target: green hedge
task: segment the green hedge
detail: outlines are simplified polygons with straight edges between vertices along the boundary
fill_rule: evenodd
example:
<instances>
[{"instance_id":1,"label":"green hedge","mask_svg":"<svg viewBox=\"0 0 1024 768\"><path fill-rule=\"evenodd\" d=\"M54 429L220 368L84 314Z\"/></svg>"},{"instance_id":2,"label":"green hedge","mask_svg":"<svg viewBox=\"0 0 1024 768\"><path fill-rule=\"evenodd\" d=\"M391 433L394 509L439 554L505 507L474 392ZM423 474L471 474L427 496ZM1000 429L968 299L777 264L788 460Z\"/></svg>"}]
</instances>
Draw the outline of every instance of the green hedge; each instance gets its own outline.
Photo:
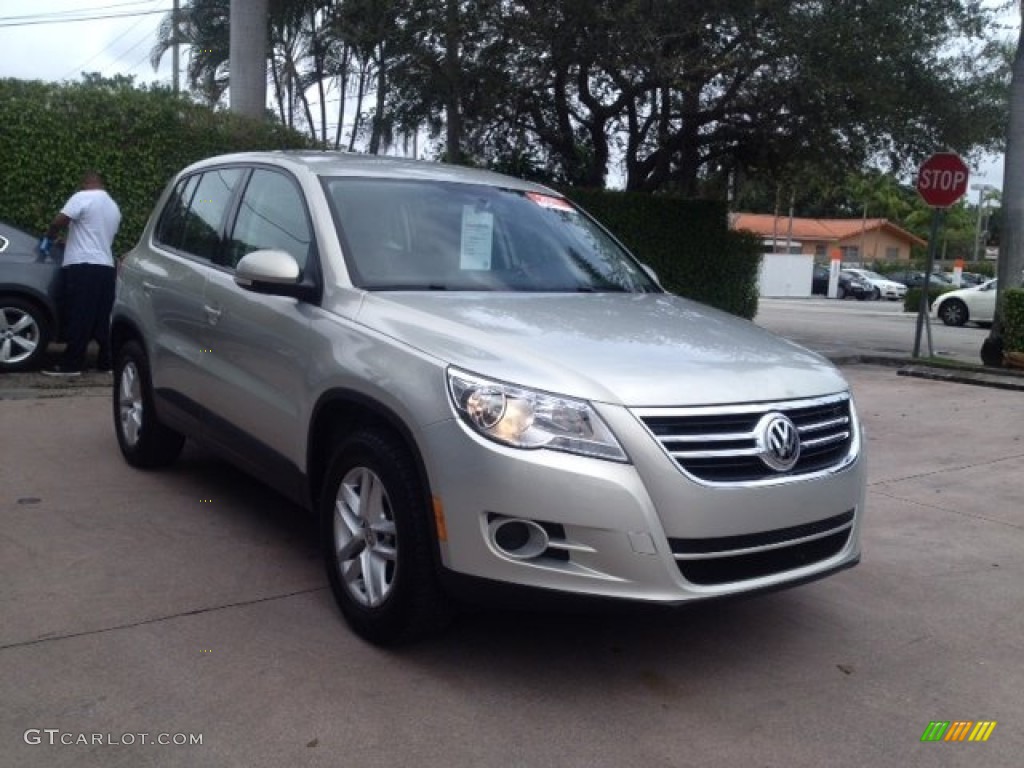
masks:
<instances>
[{"instance_id":1,"label":"green hedge","mask_svg":"<svg viewBox=\"0 0 1024 768\"><path fill-rule=\"evenodd\" d=\"M92 74L80 82L62 84L0 78L0 156L5 160L0 180L0 219L32 232L42 233L71 194L78 189L83 171L93 168L105 176L107 187L121 208L123 220L113 248L118 255L134 246L157 198L172 175L195 160L224 152L309 146L308 138L279 126L250 120L200 105L161 87L136 87L130 78L119 76L108 80Z\"/></svg>"},{"instance_id":2,"label":"green hedge","mask_svg":"<svg viewBox=\"0 0 1024 768\"><path fill-rule=\"evenodd\" d=\"M726 204L718 201L693 200L617 191L566 189L566 194L600 221L640 259L654 270L667 290L749 319L757 315L758 275L762 249L759 237L729 230Z\"/></svg>"},{"instance_id":3,"label":"green hedge","mask_svg":"<svg viewBox=\"0 0 1024 768\"><path fill-rule=\"evenodd\" d=\"M904 299L904 311L909 312L918 312L920 300L922 289L919 287L912 287L908 289ZM942 286L929 285L929 307L931 307L938 296L956 289L955 287L946 285Z\"/></svg>"},{"instance_id":4,"label":"green hedge","mask_svg":"<svg viewBox=\"0 0 1024 768\"><path fill-rule=\"evenodd\" d=\"M1003 335L1004 347L1005 351L1024 352L1024 289L1019 288L1007 289L1002 297L1003 305Z\"/></svg>"}]
</instances>

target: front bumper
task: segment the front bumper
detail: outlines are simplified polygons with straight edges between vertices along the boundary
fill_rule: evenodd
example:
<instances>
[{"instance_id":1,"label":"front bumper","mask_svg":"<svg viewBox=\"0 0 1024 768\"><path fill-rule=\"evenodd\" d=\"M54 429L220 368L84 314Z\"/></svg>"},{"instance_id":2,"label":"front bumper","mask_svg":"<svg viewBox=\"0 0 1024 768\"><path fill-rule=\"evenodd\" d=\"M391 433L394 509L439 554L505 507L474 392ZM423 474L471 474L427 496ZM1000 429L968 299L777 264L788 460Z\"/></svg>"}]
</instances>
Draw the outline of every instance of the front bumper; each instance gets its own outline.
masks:
<instances>
[{"instance_id":1,"label":"front bumper","mask_svg":"<svg viewBox=\"0 0 1024 768\"><path fill-rule=\"evenodd\" d=\"M685 476L628 409L599 406L602 415L622 444L633 463L621 464L550 451L526 451L507 448L478 437L455 419L435 424L422 433L432 492L443 508L448 540L441 543L442 563L450 571L475 578L564 593L672 604L780 588L811 580L855 564L859 559L865 480L863 455L841 471L766 487L710 487ZM549 532L552 546L540 556L524 560L505 555L489 535L495 521L509 518L536 521Z\"/></svg>"}]
</instances>

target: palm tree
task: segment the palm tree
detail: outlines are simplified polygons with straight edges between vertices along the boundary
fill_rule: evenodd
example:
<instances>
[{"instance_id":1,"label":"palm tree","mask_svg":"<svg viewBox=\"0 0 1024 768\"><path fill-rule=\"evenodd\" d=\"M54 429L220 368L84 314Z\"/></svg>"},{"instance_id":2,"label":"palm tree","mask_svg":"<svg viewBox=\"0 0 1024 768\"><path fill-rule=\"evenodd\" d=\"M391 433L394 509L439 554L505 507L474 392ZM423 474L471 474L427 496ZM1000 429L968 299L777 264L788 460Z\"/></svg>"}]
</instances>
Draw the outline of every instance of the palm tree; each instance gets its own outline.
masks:
<instances>
[{"instance_id":1,"label":"palm tree","mask_svg":"<svg viewBox=\"0 0 1024 768\"><path fill-rule=\"evenodd\" d=\"M267 18L270 0L231 0L230 13L230 71L231 111L257 119L263 118L266 106L267 60Z\"/></svg>"},{"instance_id":2,"label":"palm tree","mask_svg":"<svg viewBox=\"0 0 1024 768\"><path fill-rule=\"evenodd\" d=\"M157 42L150 54L150 62L156 70L163 56L177 43L189 46L189 59L187 67L187 79L191 87L200 93L204 101L212 105L219 101L228 85L228 77L230 0L192 0L180 9L176 21L173 12L169 12L161 21L157 32Z\"/></svg>"}]
</instances>

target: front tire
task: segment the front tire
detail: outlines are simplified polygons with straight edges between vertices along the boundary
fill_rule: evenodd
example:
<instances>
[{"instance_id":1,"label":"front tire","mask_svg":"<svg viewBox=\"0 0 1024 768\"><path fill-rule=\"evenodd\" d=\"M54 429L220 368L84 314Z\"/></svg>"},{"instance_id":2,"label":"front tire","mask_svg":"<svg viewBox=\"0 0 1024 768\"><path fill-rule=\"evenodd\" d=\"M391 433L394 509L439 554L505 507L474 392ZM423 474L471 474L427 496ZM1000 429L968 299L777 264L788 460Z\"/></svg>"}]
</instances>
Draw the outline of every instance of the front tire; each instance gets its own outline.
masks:
<instances>
[{"instance_id":1,"label":"front tire","mask_svg":"<svg viewBox=\"0 0 1024 768\"><path fill-rule=\"evenodd\" d=\"M965 303L958 299L951 299L942 303L939 308L938 313L939 318L948 326L962 326L969 320L969 312Z\"/></svg>"},{"instance_id":2,"label":"front tire","mask_svg":"<svg viewBox=\"0 0 1024 768\"><path fill-rule=\"evenodd\" d=\"M871 294L871 300L877 301L881 299L881 292L878 287L874 287Z\"/></svg>"},{"instance_id":3,"label":"front tire","mask_svg":"<svg viewBox=\"0 0 1024 768\"><path fill-rule=\"evenodd\" d=\"M113 412L115 431L121 451L128 464L138 468L148 469L161 467L173 463L181 453L185 439L182 435L168 428L158 420L153 402L151 377L147 358L140 345L130 340L119 350L114 368Z\"/></svg>"},{"instance_id":4,"label":"front tire","mask_svg":"<svg viewBox=\"0 0 1024 768\"><path fill-rule=\"evenodd\" d=\"M0 373L27 370L37 367L48 346L51 335L50 323L46 315L38 305L17 297L0 297Z\"/></svg>"},{"instance_id":5,"label":"front tire","mask_svg":"<svg viewBox=\"0 0 1024 768\"><path fill-rule=\"evenodd\" d=\"M433 559L433 531L427 494L411 455L402 443L384 430L362 429L340 443L327 469L320 504L323 553L332 593L344 617L355 632L368 641L382 646L412 641L439 627L447 616L444 598L439 585Z\"/></svg>"}]
</instances>

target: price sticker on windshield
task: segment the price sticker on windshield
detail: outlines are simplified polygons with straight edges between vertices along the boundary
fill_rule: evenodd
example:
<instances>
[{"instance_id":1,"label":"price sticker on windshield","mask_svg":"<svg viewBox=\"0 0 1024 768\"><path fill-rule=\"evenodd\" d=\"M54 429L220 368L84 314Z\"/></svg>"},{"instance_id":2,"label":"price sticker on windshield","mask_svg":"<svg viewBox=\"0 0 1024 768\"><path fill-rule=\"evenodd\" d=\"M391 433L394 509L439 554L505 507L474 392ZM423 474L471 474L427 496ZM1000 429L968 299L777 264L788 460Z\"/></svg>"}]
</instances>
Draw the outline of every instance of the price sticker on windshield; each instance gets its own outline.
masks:
<instances>
[{"instance_id":1,"label":"price sticker on windshield","mask_svg":"<svg viewBox=\"0 0 1024 768\"><path fill-rule=\"evenodd\" d=\"M460 270L489 270L491 266L494 219L492 212L476 210L474 206L464 206L462 217L461 237Z\"/></svg>"},{"instance_id":2,"label":"price sticker on windshield","mask_svg":"<svg viewBox=\"0 0 1024 768\"><path fill-rule=\"evenodd\" d=\"M532 192L527 192L526 197L542 207L567 212L575 212L575 210L569 202L562 198L550 195Z\"/></svg>"}]
</instances>

